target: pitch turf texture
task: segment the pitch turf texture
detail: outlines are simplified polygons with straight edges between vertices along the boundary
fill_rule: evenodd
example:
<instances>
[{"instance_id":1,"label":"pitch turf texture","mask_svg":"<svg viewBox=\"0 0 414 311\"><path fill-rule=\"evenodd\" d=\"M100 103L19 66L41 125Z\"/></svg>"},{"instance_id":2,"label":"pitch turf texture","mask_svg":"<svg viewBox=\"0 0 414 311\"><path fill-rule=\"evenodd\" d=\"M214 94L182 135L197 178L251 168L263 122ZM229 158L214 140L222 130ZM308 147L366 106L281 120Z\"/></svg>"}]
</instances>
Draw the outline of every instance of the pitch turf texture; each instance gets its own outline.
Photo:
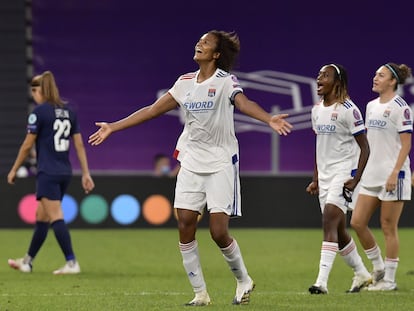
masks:
<instances>
[{"instance_id":1,"label":"pitch turf texture","mask_svg":"<svg viewBox=\"0 0 414 311\"><path fill-rule=\"evenodd\" d=\"M195 307L182 306L194 297L183 268L177 242L178 234L175 229L120 230L72 230L73 244L83 272L78 275L55 276L51 272L65 262L51 231L34 264L33 274L26 274L10 269L7 264L7 259L22 256L26 250L32 230L0 230L1 259L0 270L0 310L59 310L123 310L187 310ZM356 294L344 293L351 285L353 273L338 255L329 280L329 295L310 295L307 290L317 276L322 233L321 229L234 229L230 231L241 247L247 267L256 284L249 306L232 306L231 302L235 292L235 281L220 252L211 240L207 229L202 229L197 232L204 273L212 303L207 309L214 310L328 310L414 310L414 250L413 246L414 229L400 229L401 259L397 275L399 291L382 293L364 292ZM383 240L380 231L374 231L383 249Z\"/></svg>"}]
</instances>

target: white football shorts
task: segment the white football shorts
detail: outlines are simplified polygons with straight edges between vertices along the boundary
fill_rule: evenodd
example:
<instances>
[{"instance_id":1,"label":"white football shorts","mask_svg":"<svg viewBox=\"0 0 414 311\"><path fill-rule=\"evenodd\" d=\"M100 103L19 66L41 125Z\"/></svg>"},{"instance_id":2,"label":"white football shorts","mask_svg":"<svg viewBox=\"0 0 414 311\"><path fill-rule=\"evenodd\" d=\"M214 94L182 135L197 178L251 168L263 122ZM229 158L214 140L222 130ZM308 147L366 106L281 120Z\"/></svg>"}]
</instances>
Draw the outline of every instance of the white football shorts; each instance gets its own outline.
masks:
<instances>
[{"instance_id":1,"label":"white football shorts","mask_svg":"<svg viewBox=\"0 0 414 311\"><path fill-rule=\"evenodd\" d=\"M230 216L241 216L241 204L240 183L238 162L227 167L220 171L212 173L196 173L181 167L177 177L174 206L176 208L186 209L196 211L201 214L206 206L209 213L217 213L222 212Z\"/></svg>"},{"instance_id":2,"label":"white football shorts","mask_svg":"<svg viewBox=\"0 0 414 311\"><path fill-rule=\"evenodd\" d=\"M411 180L403 179L397 183L397 190L389 192L385 190L385 186L372 187L368 187L362 186L359 193L369 196L375 197L382 201L406 201L411 200L411 190L412 192Z\"/></svg>"},{"instance_id":3,"label":"white football shorts","mask_svg":"<svg viewBox=\"0 0 414 311\"><path fill-rule=\"evenodd\" d=\"M325 205L329 203L334 205L341 209L345 214L349 211L353 210L355 206L360 187L360 183L358 183L352 194L352 202L346 201L343 195L343 191L344 183L348 180L352 178L350 174L342 174L340 173L332 177L326 188L319 187L319 200L321 211L323 214Z\"/></svg>"}]
</instances>

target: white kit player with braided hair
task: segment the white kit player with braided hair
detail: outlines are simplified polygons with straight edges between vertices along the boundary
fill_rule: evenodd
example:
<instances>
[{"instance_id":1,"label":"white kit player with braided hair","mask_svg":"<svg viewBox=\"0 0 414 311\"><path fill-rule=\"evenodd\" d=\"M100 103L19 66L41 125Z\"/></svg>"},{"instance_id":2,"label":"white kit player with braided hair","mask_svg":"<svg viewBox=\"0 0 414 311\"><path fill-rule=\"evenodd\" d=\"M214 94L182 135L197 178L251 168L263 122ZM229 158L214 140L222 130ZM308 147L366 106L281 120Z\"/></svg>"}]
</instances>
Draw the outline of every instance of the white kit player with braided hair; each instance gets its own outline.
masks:
<instances>
[{"instance_id":1,"label":"white kit player with braided hair","mask_svg":"<svg viewBox=\"0 0 414 311\"><path fill-rule=\"evenodd\" d=\"M329 275L338 252L349 266L354 270L353 282L348 292L354 293L359 291L371 282L371 276L365 267L357 251L355 242L347 231L346 227L347 221L346 215L348 210L352 209L359 181L366 164L369 154L369 145L366 137L363 118L358 108L349 97L347 87L347 74L344 68L338 64L329 64L322 67L317 77L318 93L322 100L312 108L312 121L313 129L316 135L316 162L313 179L306 189L310 194L319 195L320 208L322 212L323 237L319 267L319 272L315 283L309 289L310 294L327 294ZM355 192L353 197L351 192Z\"/></svg>"},{"instance_id":2,"label":"white kit player with braided hair","mask_svg":"<svg viewBox=\"0 0 414 311\"><path fill-rule=\"evenodd\" d=\"M371 150L371 154L361 180L361 187L354 213L351 219L351 225L355 230L368 258L373 263L373 284L367 288L371 291L390 291L397 290L396 275L399 259L398 223L404 206L404 202L411 199L411 172L409 155L411 148L411 143L413 127L413 117L411 108L402 97L397 94L398 85L403 84L411 75L411 69L405 64L388 63L379 67L374 76L372 90L380 95L379 97L369 102L366 108L366 120L367 136ZM385 261L382 257L381 251L373 235L368 226L369 221L378 207L381 207L381 226L385 240Z\"/></svg>"},{"instance_id":3,"label":"white kit player with braided hair","mask_svg":"<svg viewBox=\"0 0 414 311\"><path fill-rule=\"evenodd\" d=\"M181 76L170 90L152 104L141 109L121 120L112 123L98 122L99 130L90 136L89 141L92 145L99 145L112 133L144 122L174 109L178 106L184 111L185 125L176 147L175 156L180 162L181 167L177 176L174 206L178 214L179 245L184 267L196 297L186 305L201 306L211 304L201 266L196 234L198 218L206 206L210 214L210 235L221 251L237 283L233 304L248 304L255 285L247 270L238 244L228 231L229 220L231 216L241 216L238 142L235 135L233 113L235 107L243 113L267 124L280 135L287 135L293 126L285 120L287 114L270 115L257 104L246 97L236 77L229 72L241 47L237 33L212 30L202 36L196 44L194 58L199 66L199 70Z\"/></svg>"}]
</instances>

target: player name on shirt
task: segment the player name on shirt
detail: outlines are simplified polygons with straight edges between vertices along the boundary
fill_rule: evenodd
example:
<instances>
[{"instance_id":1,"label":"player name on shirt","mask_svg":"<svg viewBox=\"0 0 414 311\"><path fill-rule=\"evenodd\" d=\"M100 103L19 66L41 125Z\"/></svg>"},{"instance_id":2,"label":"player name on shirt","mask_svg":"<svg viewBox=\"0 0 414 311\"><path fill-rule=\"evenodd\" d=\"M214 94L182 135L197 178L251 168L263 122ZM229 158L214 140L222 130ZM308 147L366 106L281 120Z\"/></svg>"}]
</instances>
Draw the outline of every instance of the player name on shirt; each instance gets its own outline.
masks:
<instances>
[{"instance_id":1,"label":"player name on shirt","mask_svg":"<svg viewBox=\"0 0 414 311\"><path fill-rule=\"evenodd\" d=\"M58 118L69 118L69 112L68 110L60 109L55 109L55 117Z\"/></svg>"}]
</instances>

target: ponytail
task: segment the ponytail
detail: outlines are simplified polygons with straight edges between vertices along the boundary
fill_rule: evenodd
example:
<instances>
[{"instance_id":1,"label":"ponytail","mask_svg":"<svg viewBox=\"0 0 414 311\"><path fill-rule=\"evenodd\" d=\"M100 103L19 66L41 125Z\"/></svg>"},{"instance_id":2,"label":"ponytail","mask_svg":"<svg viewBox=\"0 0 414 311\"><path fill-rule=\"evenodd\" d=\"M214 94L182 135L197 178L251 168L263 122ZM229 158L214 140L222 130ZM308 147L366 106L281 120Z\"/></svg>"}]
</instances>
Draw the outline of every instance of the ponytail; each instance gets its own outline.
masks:
<instances>
[{"instance_id":1,"label":"ponytail","mask_svg":"<svg viewBox=\"0 0 414 311\"><path fill-rule=\"evenodd\" d=\"M36 76L32 79L32 86L40 86L40 91L46 102L48 102L56 106L62 107L66 103L60 97L58 87L57 87L53 73L50 71L46 71L40 75Z\"/></svg>"}]
</instances>

